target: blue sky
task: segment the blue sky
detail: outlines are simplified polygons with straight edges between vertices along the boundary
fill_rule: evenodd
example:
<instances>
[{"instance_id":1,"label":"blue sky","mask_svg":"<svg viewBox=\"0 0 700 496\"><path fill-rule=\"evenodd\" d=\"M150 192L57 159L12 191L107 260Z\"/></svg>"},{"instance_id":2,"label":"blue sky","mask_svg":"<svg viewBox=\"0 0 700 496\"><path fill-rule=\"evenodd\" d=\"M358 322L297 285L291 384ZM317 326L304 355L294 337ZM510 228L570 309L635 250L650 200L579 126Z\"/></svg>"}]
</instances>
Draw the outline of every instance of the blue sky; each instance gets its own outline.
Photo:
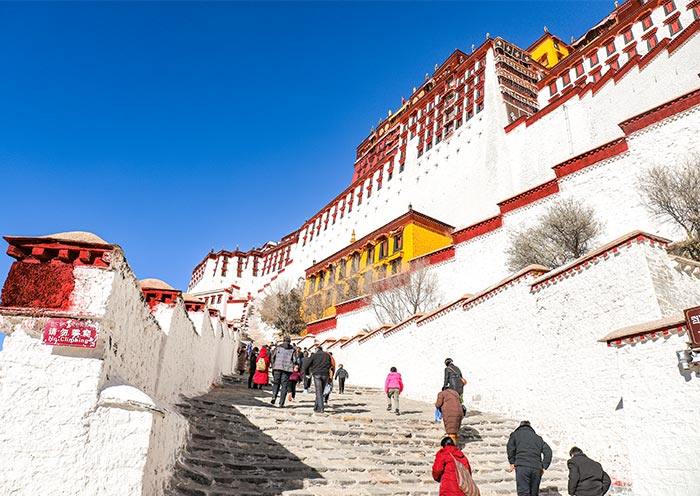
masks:
<instances>
[{"instance_id":1,"label":"blue sky","mask_svg":"<svg viewBox=\"0 0 700 496\"><path fill-rule=\"evenodd\" d=\"M467 51L483 42L486 32L526 47L542 34L543 25L565 40L579 36L613 9L613 2L314 2L156 3L0 3L0 173L0 235L39 235L68 230L87 230L123 247L138 278L158 277L184 290L192 269L210 249L248 249L291 232L350 183L355 148L388 109L394 109L455 47ZM12 259L0 255L0 284L4 281Z\"/></svg>"}]
</instances>

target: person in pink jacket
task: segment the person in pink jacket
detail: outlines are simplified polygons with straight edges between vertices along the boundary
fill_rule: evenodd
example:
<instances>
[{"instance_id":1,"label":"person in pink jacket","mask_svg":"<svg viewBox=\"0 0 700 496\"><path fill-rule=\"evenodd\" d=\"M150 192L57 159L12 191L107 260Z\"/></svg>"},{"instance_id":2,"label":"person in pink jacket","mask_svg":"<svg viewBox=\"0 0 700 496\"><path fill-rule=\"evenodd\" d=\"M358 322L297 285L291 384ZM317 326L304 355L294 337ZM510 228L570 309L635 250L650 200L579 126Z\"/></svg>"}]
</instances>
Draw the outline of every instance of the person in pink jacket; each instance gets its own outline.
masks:
<instances>
[{"instance_id":1,"label":"person in pink jacket","mask_svg":"<svg viewBox=\"0 0 700 496\"><path fill-rule=\"evenodd\" d=\"M400 415L399 404L399 396L403 389L403 384L401 374L397 372L396 367L391 367L390 372L387 377L385 383L385 391L387 395L388 406L387 407L387 411L391 411L393 410L396 415Z\"/></svg>"}]
</instances>

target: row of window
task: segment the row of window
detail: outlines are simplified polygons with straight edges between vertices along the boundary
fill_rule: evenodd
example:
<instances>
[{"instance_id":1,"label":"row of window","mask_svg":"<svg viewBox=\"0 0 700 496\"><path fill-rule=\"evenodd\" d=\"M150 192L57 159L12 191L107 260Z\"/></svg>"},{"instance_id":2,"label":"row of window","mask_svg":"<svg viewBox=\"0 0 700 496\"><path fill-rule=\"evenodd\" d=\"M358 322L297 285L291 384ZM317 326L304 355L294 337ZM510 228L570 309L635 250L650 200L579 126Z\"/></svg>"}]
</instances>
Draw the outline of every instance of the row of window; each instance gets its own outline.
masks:
<instances>
[{"instance_id":1,"label":"row of window","mask_svg":"<svg viewBox=\"0 0 700 496\"><path fill-rule=\"evenodd\" d=\"M628 54L628 59L632 58L638 53L636 47L630 47L635 38L631 26L622 32L622 37L625 47L629 47L623 50ZM593 82L597 82L602 76L602 69L594 70L600 63L598 51L594 51L587 59ZM642 40L646 42L647 51L650 51L658 45L658 40L655 30L653 33L642 36ZM668 29L671 36L675 35L683 29L680 19L678 17L667 22ZM640 23L644 32L649 33L653 25L650 13L640 19ZM614 38L606 43L605 47L606 56L611 57L616 53L617 49ZM580 60L574 67L574 72L577 79L585 74L584 60ZM571 76L571 72L567 71L560 77L562 89L572 83ZM675 4L672 0L664 4L663 9L665 14L668 15L676 10ZM558 93L558 79L549 84L550 97ZM618 70L620 66L617 58L608 62L609 70ZM700 18L700 6L694 7L694 18Z\"/></svg>"},{"instance_id":2,"label":"row of window","mask_svg":"<svg viewBox=\"0 0 700 496\"><path fill-rule=\"evenodd\" d=\"M336 267L331 266L328 270L317 273L319 274L309 277L309 292L314 292L323 289L326 280L331 277L333 281L340 280L353 275L360 271L362 256L361 252L354 252L349 259L342 259ZM401 232L390 238L384 238L375 245L367 248L364 252L365 267L369 267L389 256L390 246L392 249L392 254L397 253L403 249L403 233ZM398 264L395 260L391 262L392 267L400 268L400 258L397 258ZM348 274L348 266L351 268Z\"/></svg>"},{"instance_id":3,"label":"row of window","mask_svg":"<svg viewBox=\"0 0 700 496\"><path fill-rule=\"evenodd\" d=\"M345 210L335 206L335 215L329 213L327 218L323 220L320 219L311 226L309 226L308 230L302 237L302 246L305 246L307 241L311 241L314 236L314 231L318 234L321 230L321 224L323 224L323 231L327 230L329 221L333 226L336 222L336 218L339 214L340 219L344 218ZM393 177L393 169L390 167L382 177L382 170L375 181L377 185L377 191L381 190L383 185L383 178L386 178L386 181L391 181ZM368 187L366 190L362 189L356 196L357 200L357 205L361 205L363 196L365 190L369 199L372 194L372 188ZM404 165L403 160L406 154L402 152L401 157L402 161L399 168L399 173L404 172ZM348 213L352 212L352 203L348 202L346 204Z\"/></svg>"},{"instance_id":4,"label":"row of window","mask_svg":"<svg viewBox=\"0 0 700 496\"><path fill-rule=\"evenodd\" d=\"M220 304L222 301L222 295L211 295L213 296L209 296L203 297L204 302L210 304Z\"/></svg>"}]
</instances>

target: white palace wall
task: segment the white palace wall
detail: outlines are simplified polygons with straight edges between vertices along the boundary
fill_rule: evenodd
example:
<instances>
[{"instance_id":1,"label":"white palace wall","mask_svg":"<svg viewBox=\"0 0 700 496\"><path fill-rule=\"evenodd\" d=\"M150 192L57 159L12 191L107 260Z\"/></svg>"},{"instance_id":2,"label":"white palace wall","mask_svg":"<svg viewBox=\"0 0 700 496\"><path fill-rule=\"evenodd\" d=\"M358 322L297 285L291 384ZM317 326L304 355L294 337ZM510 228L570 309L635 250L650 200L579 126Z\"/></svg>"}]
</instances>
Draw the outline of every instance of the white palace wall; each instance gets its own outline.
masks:
<instances>
[{"instance_id":1,"label":"white palace wall","mask_svg":"<svg viewBox=\"0 0 700 496\"><path fill-rule=\"evenodd\" d=\"M678 373L675 351L684 348L687 339L674 334L644 345L648 354L636 355L634 349L614 352L596 340L618 328L659 319L700 304L700 282L677 266L656 243L635 241L602 250L607 253L573 263L562 279L531 291L539 276L544 282L558 271L509 276L504 262L509 233L535 222L555 200L572 195L587 202L605 224L597 243L624 235L631 225L669 237L678 236L672 226L652 217L644 208L636 183L641 172L653 164L677 166L690 156L700 153L700 107L695 106L626 135L628 149L558 179L559 191L503 214L502 226L455 246L455 256L428 268L438 274L447 301L462 299L453 305L428 316L332 348L337 361L344 363L355 383L381 387L389 367L397 366L404 376L408 396L432 401L441 384L444 357L452 356L469 381L465 397L472 408L532 420L563 457L574 443L609 467L620 494L651 495L663 494L690 496L696 494L700 476L692 451L700 440L699 429L690 421L700 396L698 376L685 377ZM318 335L316 339L353 337L371 321L372 311L367 306L336 317L336 328ZM500 277L516 280L505 287L487 287ZM466 294L484 295L475 305ZM671 422L671 429L660 426L658 422ZM648 472L649 464L664 459ZM496 275L489 283L486 274Z\"/></svg>"},{"instance_id":2,"label":"white palace wall","mask_svg":"<svg viewBox=\"0 0 700 496\"><path fill-rule=\"evenodd\" d=\"M606 466L619 487L631 487L636 495L659 494L640 473L645 467L629 456L648 435L664 441L654 449L654 457L667 460L655 474L661 481L676 477L676 467L689 467L686 451L676 449L688 432L687 428L671 432L660 428L633 407L627 415L627 398L619 376L637 373L635 369L620 369L609 349L597 340L617 328L658 319L700 302L700 281L678 269L655 239L634 234L571 264L559 279L552 280L552 273L541 275L544 269L522 273L437 314L373 336L362 342L354 340L348 345L332 348L337 359L350 373L353 383L381 387L390 366L396 366L404 377L406 396L432 401L441 387L445 357L453 358L469 382L465 390L465 400L469 408L529 419L562 457L574 443ZM633 379L634 395L657 396L655 403L659 416L665 405L667 417L683 384L693 383L684 391L685 403L700 400L697 376L687 382L674 366L675 354L674 342L645 375L650 384L671 383L675 387L641 390L638 379ZM674 491L663 494L694 496L700 480L700 472L686 472Z\"/></svg>"},{"instance_id":3,"label":"white palace wall","mask_svg":"<svg viewBox=\"0 0 700 496\"><path fill-rule=\"evenodd\" d=\"M3 464L0 493L22 495L84 495L163 494L178 452L187 438L187 423L173 407L179 396L205 393L222 374L231 372L236 339L216 316L213 327L209 311L204 307L188 312L177 290L168 289L147 298L117 246L104 243L77 241L68 234L46 238L8 238L15 262L6 282L0 314L0 331L7 335L0 358L0 454ZM83 348L72 345L50 345L43 342L50 322L77 322L95 329L93 345ZM49 299L28 301L14 295L22 285L43 284L39 278L21 280L23 267L29 271L46 270L47 285L55 293L63 292L68 304L58 307ZM37 251L49 257L28 263ZM85 265L70 261L79 253ZM73 278L67 287L65 277Z\"/></svg>"},{"instance_id":4,"label":"white palace wall","mask_svg":"<svg viewBox=\"0 0 700 496\"><path fill-rule=\"evenodd\" d=\"M680 375L674 351L685 348L688 337L686 333L675 333L665 339L648 339L643 342L621 346L614 352L620 374L619 389L624 401L624 413L625 427L635 439L629 451L630 463L634 480L647 489L646 494L693 494L692 487L697 492L700 463L697 456L697 447L700 442L700 429L696 424L700 381L691 374Z\"/></svg>"},{"instance_id":5,"label":"white palace wall","mask_svg":"<svg viewBox=\"0 0 700 496\"><path fill-rule=\"evenodd\" d=\"M497 80L493 48L488 49L484 57L485 98L484 109L446 139L418 157L416 147L418 136L407 140L405 170L394 164L392 178L388 175L389 163L369 177L351 186L313 216L298 232L299 240L290 246L290 264L263 276L253 277L248 268L243 278L237 278L233 269L226 278L214 272L217 262L206 259L205 276L190 289L196 293L223 289L233 284L240 286L242 295L251 290L253 297L264 295L265 288L278 279L296 281L306 268L347 246L353 232L359 238L404 213L410 203L414 209L459 228L499 214L498 202L554 178L553 166L579 154L625 135L618 123L698 87L700 39L691 9L679 6L680 20L689 34L679 33L672 38L683 42L671 42L661 6L654 9L652 19L658 29L659 47L648 57L639 22L632 25L640 56L630 59L622 50L626 45L619 33L616 38L620 69L614 77L605 77L607 65L602 63L604 81L581 88L571 86L550 101L549 89L540 90L541 112L521 123L504 129L508 121ZM493 239L497 254L492 258L489 252L479 251L481 268L475 268L467 279L477 289L505 274L500 255L506 241ZM643 223L626 222L625 217L607 213L613 225L627 224L619 233L651 224L652 233L666 228L646 219L643 211L626 199L626 212ZM630 191L630 178L612 172L610 179L621 183L591 185L596 196L590 203L611 203L610 197L598 198L600 189L609 188ZM354 193L353 211L336 209L336 218L331 218L331 211L350 197ZM469 254L471 241L456 247L456 258ZM574 183L576 174L560 179L561 192L566 193L567 182ZM638 149L640 157L648 151L657 157L665 151L654 148L652 139L651 150ZM321 226L311 239L303 240L313 225ZM215 306L234 319L239 311L226 312L226 304ZM604 62L608 58L602 45L598 50L599 59ZM678 141L672 136L666 136L675 146L668 152L676 153ZM365 193L360 204L358 196L361 187ZM371 193L367 188L370 182L374 185ZM383 178L379 189L378 176Z\"/></svg>"}]
</instances>

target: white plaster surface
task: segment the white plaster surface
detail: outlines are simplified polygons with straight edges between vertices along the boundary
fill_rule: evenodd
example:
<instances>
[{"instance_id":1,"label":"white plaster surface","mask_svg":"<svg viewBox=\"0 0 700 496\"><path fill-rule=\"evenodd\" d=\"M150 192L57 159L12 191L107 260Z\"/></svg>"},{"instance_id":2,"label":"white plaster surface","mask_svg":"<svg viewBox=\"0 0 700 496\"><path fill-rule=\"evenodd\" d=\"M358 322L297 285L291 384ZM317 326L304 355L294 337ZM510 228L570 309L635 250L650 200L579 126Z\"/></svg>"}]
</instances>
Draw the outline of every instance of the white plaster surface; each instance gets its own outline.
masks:
<instances>
[{"instance_id":1,"label":"white plaster surface","mask_svg":"<svg viewBox=\"0 0 700 496\"><path fill-rule=\"evenodd\" d=\"M658 494L659 485L650 484L651 475L641 476L653 456L667 460L653 471L656 481L678 478L671 495L693 496L700 481L700 473L688 471L695 466L684 446L686 437L696 439L698 429L692 423L673 419L673 430L659 425L660 418L675 417L671 404L690 410L698 400L698 377L684 383L671 359L674 350L668 349L666 358L645 366L644 357L632 358L637 368L622 367L612 359L613 351L596 340L619 327L653 320L700 303L700 284L697 278L676 269L662 248L634 243L608 258L536 292L531 292L532 275L522 279L466 310L459 307L419 325L413 323L386 337L379 334L358 345L357 341L333 352L353 377L352 383L381 387L389 368L395 365L403 375L406 395L432 401L441 387L445 358L452 357L468 379L464 397L469 408L530 420L562 457L572 445L582 446L593 457L600 460L617 483L639 495ZM647 427L643 429L644 408L633 405L628 413L626 381L632 381L630 388L657 409L654 421L646 418ZM670 381L675 387L643 387L637 375L663 385ZM653 431L642 454L638 453L640 438ZM653 439L664 438L652 451ZM672 466L683 467L681 476ZM622 399L624 408L617 408Z\"/></svg>"},{"instance_id":2,"label":"white plaster surface","mask_svg":"<svg viewBox=\"0 0 700 496\"><path fill-rule=\"evenodd\" d=\"M187 423L172 407L181 395L194 395L206 392L222 375L231 371L232 356L238 337L203 312L193 313L195 324L186 311L181 299L174 305L156 304L153 315L146 304L141 289L118 247L113 254L111 268L75 267L76 282L69 316L91 316L98 330L97 348L91 349L46 346L40 340L45 319L19 315L0 317L0 330L7 335L0 358L0 455L3 462L3 475L0 479L0 494L25 495L163 495L179 450L187 438Z\"/></svg>"}]
</instances>

